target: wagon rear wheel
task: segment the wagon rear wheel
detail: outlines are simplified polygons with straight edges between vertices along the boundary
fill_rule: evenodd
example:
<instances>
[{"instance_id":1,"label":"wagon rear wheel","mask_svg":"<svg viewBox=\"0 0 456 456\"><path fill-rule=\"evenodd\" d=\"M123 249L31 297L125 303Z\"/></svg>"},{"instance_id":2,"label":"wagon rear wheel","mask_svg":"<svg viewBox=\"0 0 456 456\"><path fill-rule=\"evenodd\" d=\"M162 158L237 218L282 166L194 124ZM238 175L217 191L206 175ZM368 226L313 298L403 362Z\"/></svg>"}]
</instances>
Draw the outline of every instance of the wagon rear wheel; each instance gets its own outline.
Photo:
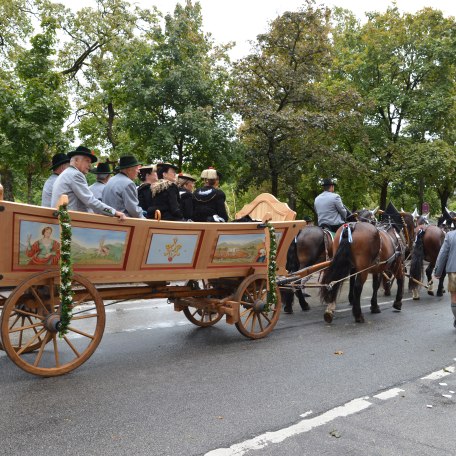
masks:
<instances>
[{"instance_id":1,"label":"wagon rear wheel","mask_svg":"<svg viewBox=\"0 0 456 456\"><path fill-rule=\"evenodd\" d=\"M235 295L234 300L240 303L240 318L236 325L237 329L244 335L252 339L258 339L264 337L272 331L276 324L280 316L281 306L280 293L276 286L277 303L269 308L269 310L265 307L267 303L267 279L265 275L256 274L248 277L241 283Z\"/></svg>"},{"instance_id":2,"label":"wagon rear wheel","mask_svg":"<svg viewBox=\"0 0 456 456\"><path fill-rule=\"evenodd\" d=\"M0 326L0 332L2 344L8 356L17 366L30 373L45 377L58 376L69 372L81 365L92 355L101 340L105 324L105 312L102 299L94 286L85 278L78 274L74 274L72 283L73 297L72 319L66 335L60 338L58 332L60 320L59 271L49 271L36 274L23 281L11 294L7 300L3 309Z\"/></svg>"},{"instance_id":3,"label":"wagon rear wheel","mask_svg":"<svg viewBox=\"0 0 456 456\"><path fill-rule=\"evenodd\" d=\"M223 316L223 314L213 310L209 308L202 308L186 307L182 310L184 314L189 321L195 325L202 327L206 327L211 326L217 323ZM191 280L186 283L186 286L191 286L192 289L199 290L201 289L199 282L194 280ZM203 280L203 289L207 289L210 288L207 282Z\"/></svg>"}]
</instances>

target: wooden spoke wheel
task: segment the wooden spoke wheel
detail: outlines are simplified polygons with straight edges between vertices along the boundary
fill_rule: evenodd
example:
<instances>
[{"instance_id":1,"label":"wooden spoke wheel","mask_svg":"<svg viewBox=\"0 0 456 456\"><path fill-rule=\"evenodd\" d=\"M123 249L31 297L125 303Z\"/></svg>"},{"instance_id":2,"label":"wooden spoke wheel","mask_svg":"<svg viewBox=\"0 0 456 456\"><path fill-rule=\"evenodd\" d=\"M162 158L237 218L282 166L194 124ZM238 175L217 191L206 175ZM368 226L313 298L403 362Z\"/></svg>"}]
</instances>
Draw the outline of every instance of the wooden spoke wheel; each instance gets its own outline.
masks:
<instances>
[{"instance_id":1,"label":"wooden spoke wheel","mask_svg":"<svg viewBox=\"0 0 456 456\"><path fill-rule=\"evenodd\" d=\"M182 310L184 314L189 321L195 325L202 327L206 327L211 326L217 323L223 316L223 314L213 310L209 308L202 308L186 307ZM200 290L201 288L199 281L191 280L186 283L186 286L191 286L195 290ZM209 289L210 287L205 280L203 283L203 289Z\"/></svg>"},{"instance_id":2,"label":"wooden spoke wheel","mask_svg":"<svg viewBox=\"0 0 456 456\"><path fill-rule=\"evenodd\" d=\"M276 287L277 300L277 304L267 309L267 279L265 275L256 274L251 276L246 277L237 290L234 299L240 303L240 318L236 325L237 329L245 336L252 339L258 339L264 337L272 331L276 324L279 318L281 309L281 302L278 287Z\"/></svg>"},{"instance_id":3,"label":"wooden spoke wheel","mask_svg":"<svg viewBox=\"0 0 456 456\"><path fill-rule=\"evenodd\" d=\"M66 335L60 338L58 331L60 322L59 271L49 271L35 274L26 279L11 293L3 308L0 326L0 333L3 347L9 357L17 366L30 373L45 377L58 376L69 372L81 365L92 355L101 340L105 324L105 311L101 297L90 281L78 274L74 274L72 286L73 296L72 318Z\"/></svg>"}]
</instances>

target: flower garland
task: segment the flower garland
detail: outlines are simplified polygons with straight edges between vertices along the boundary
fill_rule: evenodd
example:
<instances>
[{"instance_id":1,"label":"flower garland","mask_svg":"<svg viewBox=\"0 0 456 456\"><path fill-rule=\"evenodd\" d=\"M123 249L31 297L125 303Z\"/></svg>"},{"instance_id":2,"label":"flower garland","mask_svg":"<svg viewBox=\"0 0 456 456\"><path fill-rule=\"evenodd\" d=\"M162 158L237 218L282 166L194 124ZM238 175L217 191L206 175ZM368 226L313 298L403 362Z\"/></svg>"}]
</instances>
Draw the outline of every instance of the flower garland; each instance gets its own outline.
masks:
<instances>
[{"instance_id":1,"label":"flower garland","mask_svg":"<svg viewBox=\"0 0 456 456\"><path fill-rule=\"evenodd\" d=\"M269 240L270 246L269 246L268 269L268 274L267 299L267 303L265 308L265 312L268 312L276 307L277 303L276 278L276 273L277 265L276 261L277 249L277 244L275 232L275 228L268 222L265 224L269 231Z\"/></svg>"},{"instance_id":2,"label":"flower garland","mask_svg":"<svg viewBox=\"0 0 456 456\"><path fill-rule=\"evenodd\" d=\"M60 286L59 293L61 305L61 310L59 330L59 336L62 337L68 333L68 327L71 321L72 315L73 296L72 285L72 275L73 273L71 255L71 239L72 235L71 224L71 219L68 213L66 205L61 205L58 211L58 215L60 226L60 237L61 241L60 252Z\"/></svg>"}]
</instances>

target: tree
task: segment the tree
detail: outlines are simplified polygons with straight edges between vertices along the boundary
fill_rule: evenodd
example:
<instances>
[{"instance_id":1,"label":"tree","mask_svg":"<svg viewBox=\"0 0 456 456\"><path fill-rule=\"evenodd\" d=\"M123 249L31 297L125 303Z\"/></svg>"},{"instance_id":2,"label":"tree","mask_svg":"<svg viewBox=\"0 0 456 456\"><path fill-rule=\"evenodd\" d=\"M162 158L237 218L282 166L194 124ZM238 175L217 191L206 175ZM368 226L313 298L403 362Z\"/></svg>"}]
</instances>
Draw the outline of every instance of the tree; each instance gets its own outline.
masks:
<instances>
[{"instance_id":1,"label":"tree","mask_svg":"<svg viewBox=\"0 0 456 456\"><path fill-rule=\"evenodd\" d=\"M53 20L44 20L41 24L42 32L35 35L30 39L31 48L17 50L17 60L13 69L5 71L7 78L0 86L0 98L3 108L0 114L0 170L8 176L12 176L14 171L19 179L24 175L26 182L26 191L19 196L29 203L33 202L32 188L35 178L42 175L42 169L48 165L50 157L58 144L64 141L62 131L68 112L68 100L59 74L53 70L53 63L51 57L54 52L56 25ZM13 199L12 187L9 198Z\"/></svg>"},{"instance_id":2,"label":"tree","mask_svg":"<svg viewBox=\"0 0 456 456\"><path fill-rule=\"evenodd\" d=\"M454 78L455 25L454 18L444 18L441 12L427 8L415 14L400 14L395 6L382 13L368 13L368 22L362 26L353 19L353 15L340 11L334 35L336 53L339 57L335 64L335 75L349 81L362 97L364 121L362 138L353 149L359 161L368 163L370 178L380 190L380 207L386 206L389 185L395 180L396 171L398 181L402 179L400 164L406 162L406 154L412 143L427 141L446 124L446 113L454 113L449 107L453 104Z\"/></svg>"}]
</instances>

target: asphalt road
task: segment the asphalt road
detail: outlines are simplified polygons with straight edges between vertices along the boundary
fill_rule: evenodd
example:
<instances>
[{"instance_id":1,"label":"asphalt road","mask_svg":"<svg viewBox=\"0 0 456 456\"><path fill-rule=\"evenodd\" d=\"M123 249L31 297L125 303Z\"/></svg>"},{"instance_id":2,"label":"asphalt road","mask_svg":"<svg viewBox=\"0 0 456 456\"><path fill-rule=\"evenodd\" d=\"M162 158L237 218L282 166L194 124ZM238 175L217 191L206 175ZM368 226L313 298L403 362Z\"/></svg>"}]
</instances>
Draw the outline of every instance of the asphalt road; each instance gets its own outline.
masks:
<instances>
[{"instance_id":1,"label":"asphalt road","mask_svg":"<svg viewBox=\"0 0 456 456\"><path fill-rule=\"evenodd\" d=\"M275 330L266 338L256 341L247 340L235 328L222 321L212 328L196 328L163 300L134 301L107 308L107 326L102 342L92 358L77 370L62 377L43 379L24 373L0 353L0 446L2 455L164 455L177 456L204 455L217 456L240 455L456 455L456 441L453 437L453 423L456 418L455 331L447 293L443 298L429 297L423 293L419 302L406 293L402 313L393 312L391 298L381 297L382 314L369 314L369 290L366 286L364 297L366 324L354 324L344 289L333 324L323 322L323 309L314 290L310 312L301 312L297 304L293 315L282 315Z\"/></svg>"}]
</instances>

